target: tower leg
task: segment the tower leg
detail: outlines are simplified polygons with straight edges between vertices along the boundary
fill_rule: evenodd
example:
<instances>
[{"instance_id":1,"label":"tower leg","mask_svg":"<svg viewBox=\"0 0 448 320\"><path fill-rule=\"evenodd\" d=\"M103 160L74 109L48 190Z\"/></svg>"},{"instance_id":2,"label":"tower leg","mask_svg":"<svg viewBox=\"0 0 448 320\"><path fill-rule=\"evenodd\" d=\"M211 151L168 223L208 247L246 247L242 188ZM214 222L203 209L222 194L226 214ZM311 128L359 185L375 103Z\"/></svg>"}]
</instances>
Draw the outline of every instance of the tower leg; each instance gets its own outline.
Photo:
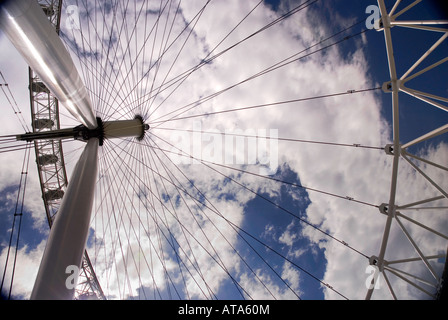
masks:
<instances>
[{"instance_id":1,"label":"tower leg","mask_svg":"<svg viewBox=\"0 0 448 320\"><path fill-rule=\"evenodd\" d=\"M30 298L40 300L73 299L75 285L70 278L72 273L77 271L80 267L88 236L94 193L94 188L97 177L98 139L90 139L87 144L74 170L60 208L57 214L50 233L32 293Z\"/></svg>"}]
</instances>

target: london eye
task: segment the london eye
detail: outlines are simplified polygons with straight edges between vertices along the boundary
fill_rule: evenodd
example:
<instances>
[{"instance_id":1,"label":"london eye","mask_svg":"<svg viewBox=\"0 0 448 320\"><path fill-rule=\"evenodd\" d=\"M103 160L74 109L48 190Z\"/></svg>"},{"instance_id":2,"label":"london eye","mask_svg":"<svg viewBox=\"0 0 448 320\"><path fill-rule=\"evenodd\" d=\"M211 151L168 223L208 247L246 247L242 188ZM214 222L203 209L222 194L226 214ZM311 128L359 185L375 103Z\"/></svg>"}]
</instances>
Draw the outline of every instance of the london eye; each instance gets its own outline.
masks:
<instances>
[{"instance_id":1,"label":"london eye","mask_svg":"<svg viewBox=\"0 0 448 320\"><path fill-rule=\"evenodd\" d=\"M1 2L1 45L6 53L0 60L2 103L0 202L3 228L1 241L2 295L16 299L440 299L443 295L448 236L448 149L447 22L443 9L432 1L334 1L230 1L134 0L92 1L21 0ZM13 65L16 56L22 57L20 68Z\"/></svg>"}]
</instances>

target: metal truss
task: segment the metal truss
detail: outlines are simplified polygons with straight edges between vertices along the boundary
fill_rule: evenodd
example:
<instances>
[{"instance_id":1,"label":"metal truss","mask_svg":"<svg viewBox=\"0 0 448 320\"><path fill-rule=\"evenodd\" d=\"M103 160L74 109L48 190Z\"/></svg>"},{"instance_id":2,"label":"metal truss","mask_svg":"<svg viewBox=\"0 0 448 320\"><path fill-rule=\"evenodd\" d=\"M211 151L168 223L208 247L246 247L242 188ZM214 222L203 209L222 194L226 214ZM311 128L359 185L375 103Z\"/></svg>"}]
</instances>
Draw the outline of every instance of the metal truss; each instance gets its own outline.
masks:
<instances>
[{"instance_id":1,"label":"metal truss","mask_svg":"<svg viewBox=\"0 0 448 320\"><path fill-rule=\"evenodd\" d=\"M437 298L444 285L444 277L443 273L436 271L431 261L438 259L446 262L447 253L425 252L422 246L421 239L416 239L410 230L414 228L420 228L432 235L448 241L448 233L438 231L422 222L417 221L408 215L409 210L423 214L419 215L422 220L426 219L423 213L436 210L442 214L446 214L448 207L440 201L446 201L448 197L447 190L427 174L417 162L423 163L427 167L436 168L442 172L448 171L446 164L438 164L410 153L409 148L442 134L448 132L448 123L413 140L405 143L400 143L399 120L399 94L407 94L424 102L430 107L435 107L448 112L447 98L413 89L407 88L407 82L435 68L448 61L448 56L416 72L421 63L448 37L448 29L444 27L434 27L434 25L447 25L448 21L433 20L425 21L399 21L398 18L423 0L414 1L400 11L397 10L402 0L398 0L388 13L384 0L378 0L381 16L378 25L378 31L383 31L386 45L390 76L391 80L383 84L383 91L392 95L393 130L393 143L385 147L385 152L393 157L393 166L389 202L380 205L380 212L387 216L379 255L370 257L370 264L377 269L378 275L372 279L371 285L367 292L366 299L371 299L379 274L384 279L392 297L397 300L397 295L388 276L393 275L419 291L424 293L430 298ZM392 31L392 27L401 27L439 33L440 37L409 69L400 76L398 75L394 53ZM396 198L399 163L403 161L411 166L415 171L419 175L430 184L438 195L425 199L415 195L417 201L406 204L398 204ZM391 241L390 237L391 229L393 225L402 231L415 251L415 256L390 260L385 259L386 250ZM416 263L423 263L429 277L424 277L419 273L413 271Z\"/></svg>"},{"instance_id":2,"label":"metal truss","mask_svg":"<svg viewBox=\"0 0 448 320\"><path fill-rule=\"evenodd\" d=\"M50 228L58 211L68 184L63 152L62 143L60 140L37 140L34 142L35 146L36 159L44 204L47 218ZM29 67L29 84L30 100L33 132L39 132L60 129L59 108L58 100L54 97L35 73ZM76 289L75 299L106 299L94 271L87 252L85 250L78 280L78 285ZM59 29L61 16L62 0L39 0L38 2L57 32L59 33Z\"/></svg>"},{"instance_id":3,"label":"metal truss","mask_svg":"<svg viewBox=\"0 0 448 320\"><path fill-rule=\"evenodd\" d=\"M105 300L105 297L101 287L95 273L89 257L86 250L84 256L82 263L77 286L75 290L75 295L76 299L81 300L99 300L97 299Z\"/></svg>"}]
</instances>

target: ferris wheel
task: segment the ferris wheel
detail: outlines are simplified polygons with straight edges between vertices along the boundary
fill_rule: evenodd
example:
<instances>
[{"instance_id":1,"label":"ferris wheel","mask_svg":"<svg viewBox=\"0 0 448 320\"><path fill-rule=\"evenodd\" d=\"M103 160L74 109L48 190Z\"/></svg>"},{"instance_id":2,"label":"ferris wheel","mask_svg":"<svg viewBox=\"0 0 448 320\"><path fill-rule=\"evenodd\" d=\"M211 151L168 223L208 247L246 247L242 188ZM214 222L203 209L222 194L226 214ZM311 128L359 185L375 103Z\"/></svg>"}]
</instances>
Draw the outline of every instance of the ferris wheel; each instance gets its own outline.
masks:
<instances>
[{"instance_id":1,"label":"ferris wheel","mask_svg":"<svg viewBox=\"0 0 448 320\"><path fill-rule=\"evenodd\" d=\"M447 203L448 199L446 139L448 102L445 77L448 29L446 20L417 18L423 1L383 1L371 7L371 28L366 23L369 11L357 21L349 19L334 23L334 30L322 27L314 20L325 7L315 0L280 6L267 1L219 1L188 2L176 1L43 1L6 1L2 8L0 26L29 65L29 85L33 131L15 135L13 141L30 144L35 151L40 185L50 233L31 295L31 299L131 299L228 299L313 299L324 294L326 298L439 298L442 292L448 240ZM382 37L383 66L388 76L381 84L358 74L368 72L362 47L371 37ZM406 112L418 114L420 127L403 133L407 125ZM382 104L388 102L391 110L390 125L384 125ZM434 129L425 123L425 116L435 111L438 125ZM296 29L306 27L314 33L299 33ZM425 39L422 46L408 41ZM415 58L407 50L417 47ZM359 284L355 290L348 278ZM10 143L12 137L1 137Z\"/></svg>"}]
</instances>

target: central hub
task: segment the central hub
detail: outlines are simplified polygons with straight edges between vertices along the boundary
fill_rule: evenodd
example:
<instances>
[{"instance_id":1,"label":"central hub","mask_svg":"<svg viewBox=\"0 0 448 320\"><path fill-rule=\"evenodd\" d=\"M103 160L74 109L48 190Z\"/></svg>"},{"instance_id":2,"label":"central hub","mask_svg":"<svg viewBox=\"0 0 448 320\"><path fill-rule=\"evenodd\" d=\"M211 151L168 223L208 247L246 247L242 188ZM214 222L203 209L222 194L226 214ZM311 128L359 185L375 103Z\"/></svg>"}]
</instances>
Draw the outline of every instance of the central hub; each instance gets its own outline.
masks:
<instances>
[{"instance_id":1,"label":"central hub","mask_svg":"<svg viewBox=\"0 0 448 320\"><path fill-rule=\"evenodd\" d=\"M15 136L18 141L27 141L29 142L37 140L57 140L73 138L73 139L86 141L92 138L99 138L99 145L102 146L105 139L133 137L140 141L144 138L146 131L150 128L148 124L146 124L141 116L137 115L133 120L125 120L105 121L103 122L101 118L96 118L97 122L97 127L94 129L90 129L83 125L72 128L34 132L27 133Z\"/></svg>"},{"instance_id":2,"label":"central hub","mask_svg":"<svg viewBox=\"0 0 448 320\"><path fill-rule=\"evenodd\" d=\"M132 120L125 120L105 121L103 122L101 118L97 118L98 125L96 129L89 129L83 125L79 126L74 129L77 133L73 138L83 140L88 140L94 137L99 139L99 145L102 146L105 139L123 138L130 137L134 137L140 141L144 138L145 132L149 129L149 125L144 122L143 118L139 114Z\"/></svg>"},{"instance_id":3,"label":"central hub","mask_svg":"<svg viewBox=\"0 0 448 320\"><path fill-rule=\"evenodd\" d=\"M138 115L132 120L127 120L107 121L103 122L102 126L103 126L104 139L120 138L131 137L136 137L139 141L143 139L146 131L149 129L149 125L145 124L143 118Z\"/></svg>"}]
</instances>

